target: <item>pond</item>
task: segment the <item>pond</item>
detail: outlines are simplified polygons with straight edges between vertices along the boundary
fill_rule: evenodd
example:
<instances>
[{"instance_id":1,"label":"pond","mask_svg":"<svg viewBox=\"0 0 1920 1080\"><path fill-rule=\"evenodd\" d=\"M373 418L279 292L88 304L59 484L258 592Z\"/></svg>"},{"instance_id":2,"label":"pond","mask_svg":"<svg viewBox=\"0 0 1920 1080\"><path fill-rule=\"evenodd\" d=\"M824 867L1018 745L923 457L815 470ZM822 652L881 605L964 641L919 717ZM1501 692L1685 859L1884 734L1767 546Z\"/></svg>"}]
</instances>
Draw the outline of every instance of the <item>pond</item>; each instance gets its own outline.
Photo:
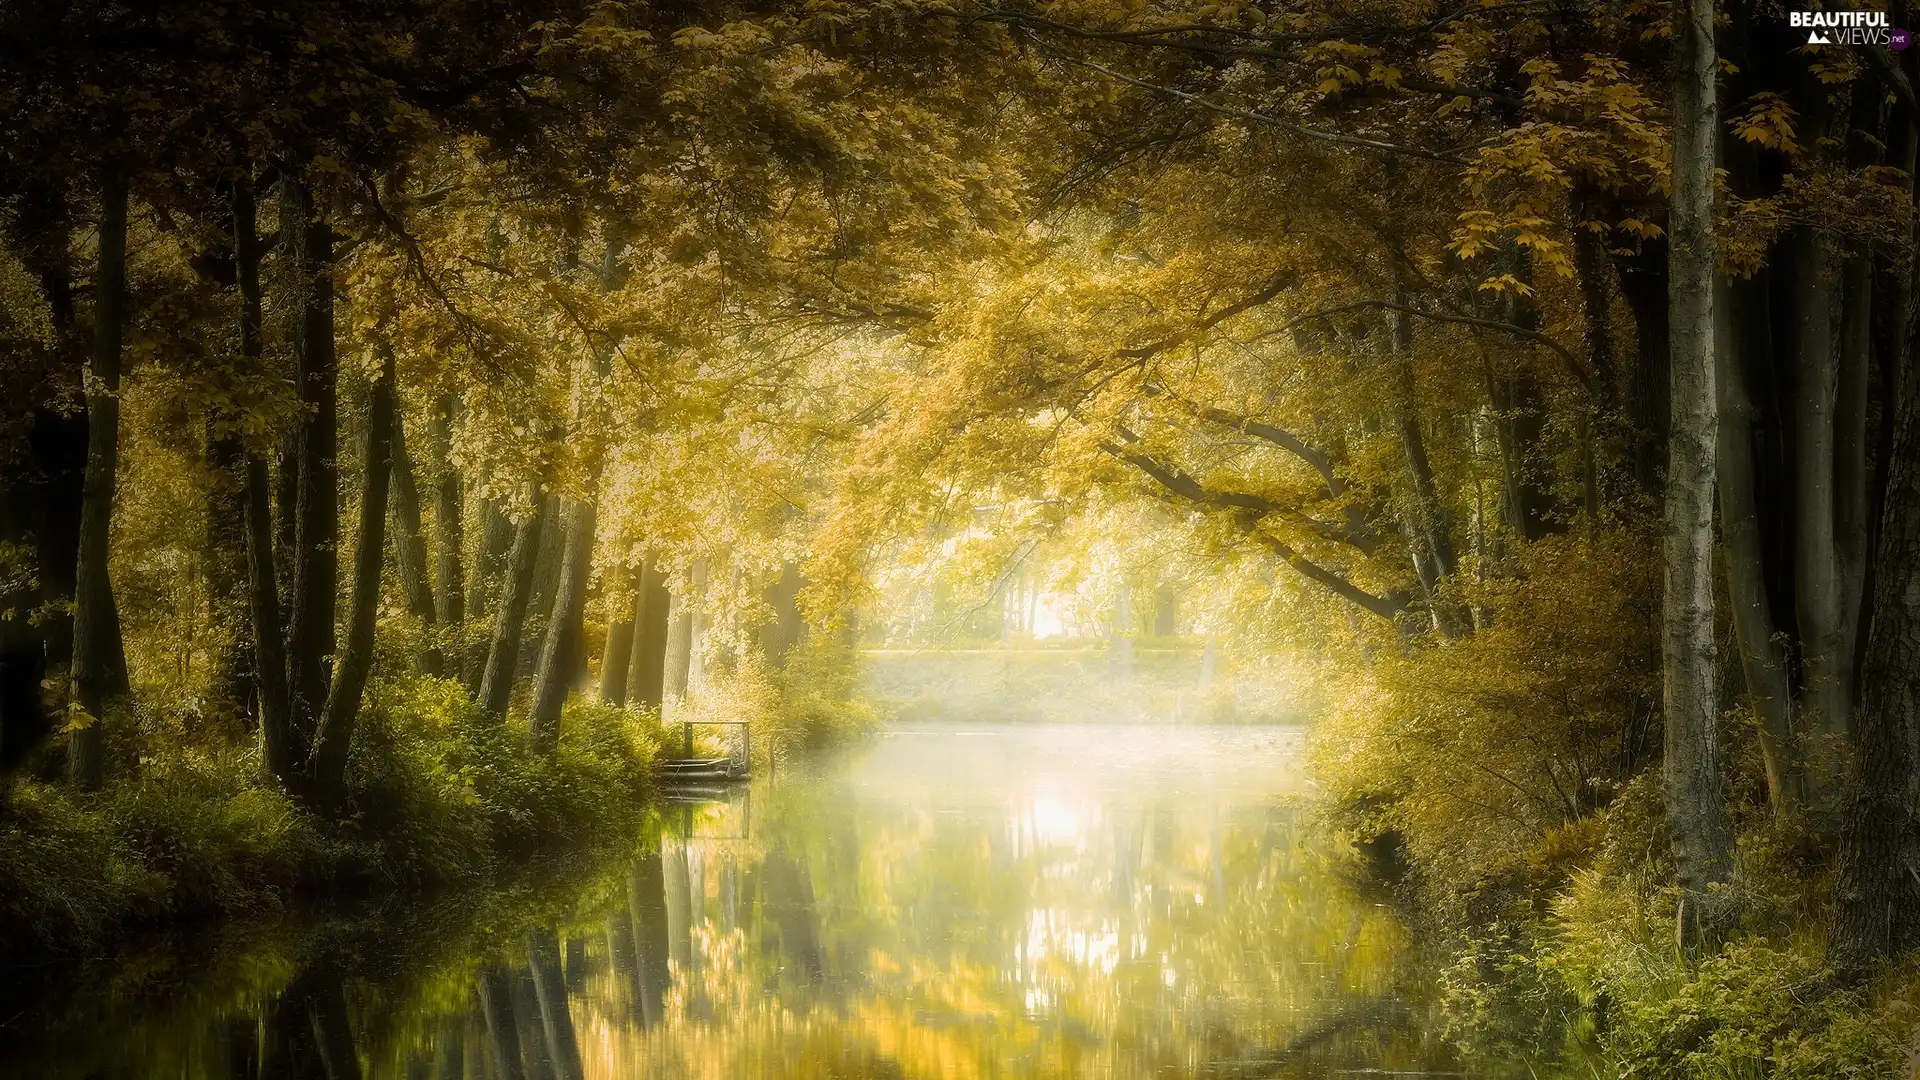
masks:
<instances>
[{"instance_id":1,"label":"pond","mask_svg":"<svg viewBox=\"0 0 1920 1080\"><path fill-rule=\"evenodd\" d=\"M207 930L46 978L44 990L16 972L0 1075L49 1076L546 1078L613 1077L1168 1077L1462 1075L1406 993L1419 985L1405 933L1387 910L1340 882L1302 807L1301 730L1283 727L904 723L830 759L782 770L713 802L670 805L629 856L495 896L421 899Z\"/></svg>"}]
</instances>

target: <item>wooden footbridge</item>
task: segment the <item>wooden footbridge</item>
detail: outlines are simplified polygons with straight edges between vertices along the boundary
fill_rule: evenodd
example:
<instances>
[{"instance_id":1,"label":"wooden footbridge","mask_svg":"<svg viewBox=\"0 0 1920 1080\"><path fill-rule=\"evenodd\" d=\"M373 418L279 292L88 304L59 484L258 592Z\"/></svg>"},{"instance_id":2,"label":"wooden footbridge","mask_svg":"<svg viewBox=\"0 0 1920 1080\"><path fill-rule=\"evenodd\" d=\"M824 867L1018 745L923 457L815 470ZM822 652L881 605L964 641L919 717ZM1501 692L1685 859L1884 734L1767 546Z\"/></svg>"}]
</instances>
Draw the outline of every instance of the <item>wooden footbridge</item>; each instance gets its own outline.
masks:
<instances>
[{"instance_id":1,"label":"wooden footbridge","mask_svg":"<svg viewBox=\"0 0 1920 1080\"><path fill-rule=\"evenodd\" d=\"M681 754L656 762L657 776L669 801L706 801L723 796L728 787L749 780L751 771L751 734L749 721L683 721ZM740 728L734 751L723 757L695 757L694 728L696 727Z\"/></svg>"}]
</instances>

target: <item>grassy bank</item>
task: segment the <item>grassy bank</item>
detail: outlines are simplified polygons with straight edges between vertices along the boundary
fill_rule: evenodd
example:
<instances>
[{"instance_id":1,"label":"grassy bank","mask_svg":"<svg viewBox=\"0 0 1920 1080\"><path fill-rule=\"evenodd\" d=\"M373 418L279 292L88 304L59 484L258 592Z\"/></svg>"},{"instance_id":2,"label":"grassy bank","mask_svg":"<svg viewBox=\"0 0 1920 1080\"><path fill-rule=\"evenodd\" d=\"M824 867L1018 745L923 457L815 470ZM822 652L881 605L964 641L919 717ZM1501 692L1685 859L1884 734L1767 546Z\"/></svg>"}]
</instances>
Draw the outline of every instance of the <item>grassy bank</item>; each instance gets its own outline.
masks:
<instances>
[{"instance_id":1,"label":"grassy bank","mask_svg":"<svg viewBox=\"0 0 1920 1080\"><path fill-rule=\"evenodd\" d=\"M1377 651L1366 664L1337 670L1330 709L1314 733L1314 768L1333 827L1366 854L1366 870L1437 953L1439 1020L1469 1058L1497 1075L1729 1080L1910 1079L1920 1044L1920 956L1894 961L1864 981L1841 979L1825 960L1838 822L1813 812L1785 825L1769 804L1752 711L1735 696L1720 726L1728 807L1739 836L1737 881L1723 893L1726 922L1684 952L1676 935L1677 890L1661 783L1660 681L1654 630L1659 594L1652 568L1603 536L1595 544L1553 540L1537 545L1520 573L1463 597L1497 614L1469 638L1437 647Z\"/></svg>"},{"instance_id":2,"label":"grassy bank","mask_svg":"<svg viewBox=\"0 0 1920 1080\"><path fill-rule=\"evenodd\" d=\"M750 721L755 763L824 749L870 730L878 719L859 699L860 671L848 651L828 644L794 648L784 667L771 671L754 658L708 676L664 728L657 708L610 707L578 694L567 704L556 754L530 750L524 721L490 721L457 681L398 673L371 686L350 761L348 799L340 814L321 816L298 805L261 773L257 741L186 706L159 707L162 695L150 693L109 719L109 755L115 781L98 794L77 793L63 778L57 753L12 785L0 810L0 954L89 954L132 930L178 920L234 917L276 910L297 897L491 885L529 862L625 849L653 804L652 762L680 749L681 721ZM730 753L729 727L697 727L700 752Z\"/></svg>"},{"instance_id":3,"label":"grassy bank","mask_svg":"<svg viewBox=\"0 0 1920 1080\"><path fill-rule=\"evenodd\" d=\"M86 952L140 925L187 918L231 916L276 908L299 894L484 883L495 878L504 864L547 853L627 842L647 806L651 763L660 740L657 713L571 703L558 753L547 757L528 750L524 728L488 721L456 683L411 676L379 683L370 697L350 766L351 797L341 816L325 818L298 807L272 782L261 780L257 748L177 712L129 714L115 725L114 759L128 771L100 794L80 794L58 780L31 777L14 785L0 821L0 939L10 951Z\"/></svg>"}]
</instances>

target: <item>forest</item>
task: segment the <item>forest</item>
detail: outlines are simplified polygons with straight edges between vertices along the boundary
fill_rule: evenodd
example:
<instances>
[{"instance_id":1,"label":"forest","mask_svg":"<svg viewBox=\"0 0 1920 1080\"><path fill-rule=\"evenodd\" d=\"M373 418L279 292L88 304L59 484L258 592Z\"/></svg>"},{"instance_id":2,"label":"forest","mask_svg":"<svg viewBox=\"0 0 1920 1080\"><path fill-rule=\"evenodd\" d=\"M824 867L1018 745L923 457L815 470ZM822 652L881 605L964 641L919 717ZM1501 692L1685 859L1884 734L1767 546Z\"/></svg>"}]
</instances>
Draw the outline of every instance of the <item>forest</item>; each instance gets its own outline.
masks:
<instances>
[{"instance_id":1,"label":"forest","mask_svg":"<svg viewBox=\"0 0 1920 1080\"><path fill-rule=\"evenodd\" d=\"M1920 308L1915 209L1920 67L1902 0L1824 44L1789 7L1741 0L160 0L0 0L0 965L9 971L0 1070L52 1076L959 1076L1448 1075L1671 1078L1910 1078L1920 1074ZM1064 848L1104 853L1079 930L1020 907ZM717 756L753 772L752 787L692 810L665 778ZM75 1051L75 1017L108 1016L126 1058ZM997 725L1006 759L978 756L949 721Z\"/></svg>"}]
</instances>

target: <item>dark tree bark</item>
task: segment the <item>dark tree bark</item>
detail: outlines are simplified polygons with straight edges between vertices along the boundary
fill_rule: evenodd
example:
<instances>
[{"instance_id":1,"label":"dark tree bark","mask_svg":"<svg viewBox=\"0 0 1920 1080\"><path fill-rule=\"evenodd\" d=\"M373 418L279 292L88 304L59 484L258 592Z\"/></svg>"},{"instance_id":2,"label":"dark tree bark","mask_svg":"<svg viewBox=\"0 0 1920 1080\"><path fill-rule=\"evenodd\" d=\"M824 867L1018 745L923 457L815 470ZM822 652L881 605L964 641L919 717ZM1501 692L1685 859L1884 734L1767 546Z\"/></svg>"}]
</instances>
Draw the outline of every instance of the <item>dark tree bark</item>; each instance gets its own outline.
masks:
<instances>
[{"instance_id":1,"label":"dark tree bark","mask_svg":"<svg viewBox=\"0 0 1920 1080\"><path fill-rule=\"evenodd\" d=\"M1765 296L1762 285L1748 281L1729 283L1722 279L1716 301L1716 388L1719 410L1717 439L1716 484L1730 613L1748 696L1761 722L1758 732L1770 803L1777 817L1790 821L1798 817L1804 798L1804 776L1793 729L1791 682L1766 586L1754 462L1754 409L1747 387L1744 341L1757 316L1756 299Z\"/></svg>"},{"instance_id":2,"label":"dark tree bark","mask_svg":"<svg viewBox=\"0 0 1920 1080\"><path fill-rule=\"evenodd\" d=\"M279 586L283 619L292 612L293 594L292 576L297 557L299 470L299 428L297 423L295 429L285 436L276 450L273 465L276 564L281 576ZM296 369L294 376L296 394L304 393L304 381ZM283 625L280 632L284 636L287 628ZM297 325L289 332L298 334Z\"/></svg>"},{"instance_id":3,"label":"dark tree bark","mask_svg":"<svg viewBox=\"0 0 1920 1080\"><path fill-rule=\"evenodd\" d=\"M529 719L530 740L536 751L551 752L558 744L562 708L574 681L575 659L583 649L583 617L594 544L596 513L593 502L576 501L569 506L562 570L536 675L533 704Z\"/></svg>"},{"instance_id":4,"label":"dark tree bark","mask_svg":"<svg viewBox=\"0 0 1920 1080\"><path fill-rule=\"evenodd\" d=\"M51 724L42 705L42 682L46 669L42 638L29 619L38 602L37 590L22 581L14 587L0 592L0 627L0 782L13 773L44 739ZM30 531L30 516L24 503L27 489L25 484L9 483L0 488L0 540L17 544L25 541Z\"/></svg>"},{"instance_id":5,"label":"dark tree bark","mask_svg":"<svg viewBox=\"0 0 1920 1080\"><path fill-rule=\"evenodd\" d=\"M98 790L103 779L104 723L108 700L115 692L114 657L122 655L108 569L117 459L121 346L125 315L125 267L128 191L124 171L111 165L104 172L94 304L96 325L94 350L87 381L89 441L81 511L74 608L73 655L70 672L73 715L69 765L72 780L80 790Z\"/></svg>"},{"instance_id":6,"label":"dark tree bark","mask_svg":"<svg viewBox=\"0 0 1920 1080\"><path fill-rule=\"evenodd\" d=\"M207 450L209 485L207 493L206 574L209 604L214 622L225 631L225 640L216 659L215 692L222 707L244 717L249 712L252 656L251 626L247 614L247 586L244 490L245 449L236 432L221 429L218 421L210 420Z\"/></svg>"},{"instance_id":7,"label":"dark tree bark","mask_svg":"<svg viewBox=\"0 0 1920 1080\"><path fill-rule=\"evenodd\" d=\"M522 629L531 595L534 571L544 529L546 500L536 487L532 497L533 512L516 527L503 585L493 636L479 692L479 699L484 712L497 719L504 718L511 694L519 656Z\"/></svg>"},{"instance_id":8,"label":"dark tree bark","mask_svg":"<svg viewBox=\"0 0 1920 1080\"><path fill-rule=\"evenodd\" d=\"M330 225L316 209L310 189L291 176L280 183L283 256L289 264L290 312L300 400L307 410L298 427L294 445L294 535L286 636L292 738L297 746L311 746L322 709L329 696L330 659L334 653L339 524L336 453L337 377L333 316L332 237Z\"/></svg>"},{"instance_id":9,"label":"dark tree bark","mask_svg":"<svg viewBox=\"0 0 1920 1080\"><path fill-rule=\"evenodd\" d=\"M1580 420L1580 443L1584 514L1590 538L1597 528L1603 504L1597 446L1601 428L1612 420L1618 409L1618 376L1617 347L1611 314L1611 292L1606 276L1606 244L1601 234L1586 228L1588 193L1576 190L1573 199L1573 266L1580 293L1583 339L1589 371L1588 399Z\"/></svg>"},{"instance_id":10,"label":"dark tree bark","mask_svg":"<svg viewBox=\"0 0 1920 1080\"><path fill-rule=\"evenodd\" d=\"M1731 880L1733 839L1720 784L1717 738L1719 703L1716 681L1712 536L1717 422L1714 298L1713 178L1718 121L1713 0L1689 0L1675 10L1673 198L1669 232L1672 244L1670 381L1672 410L1665 504L1665 581L1662 640L1665 717L1664 777L1667 810L1678 884L1683 894L1675 928L1683 944L1717 928L1721 904L1712 887Z\"/></svg>"},{"instance_id":11,"label":"dark tree bark","mask_svg":"<svg viewBox=\"0 0 1920 1080\"><path fill-rule=\"evenodd\" d=\"M34 474L27 485L29 527L33 536L41 608L48 614L42 632L47 666L66 669L73 655L73 604L77 573L82 499L89 440L89 423L84 409L67 416L42 407L36 411L30 442ZM73 320L70 295L66 319Z\"/></svg>"},{"instance_id":12,"label":"dark tree bark","mask_svg":"<svg viewBox=\"0 0 1920 1080\"><path fill-rule=\"evenodd\" d=\"M662 708L671 611L671 598L656 558L649 556L644 566L636 598L633 645L629 681L629 696L636 705L657 709Z\"/></svg>"},{"instance_id":13,"label":"dark tree bark","mask_svg":"<svg viewBox=\"0 0 1920 1080\"><path fill-rule=\"evenodd\" d=\"M347 638L335 672L314 745L312 771L317 791L328 801L337 801L344 793L346 769L365 685L371 672L384 557L384 528L390 496L393 436L398 423L394 392L395 360L388 349L380 376L371 389L363 456L364 474Z\"/></svg>"},{"instance_id":14,"label":"dark tree bark","mask_svg":"<svg viewBox=\"0 0 1920 1080\"><path fill-rule=\"evenodd\" d=\"M1637 253L1616 258L1618 282L1635 320L1637 361L1629 386L1628 417L1635 434L1634 475L1643 494L1656 497L1660 494L1662 458L1670 424L1669 372L1670 354L1668 241L1643 240Z\"/></svg>"},{"instance_id":15,"label":"dark tree bark","mask_svg":"<svg viewBox=\"0 0 1920 1080\"><path fill-rule=\"evenodd\" d=\"M1851 735L1857 787L1842 841L1831 952L1836 967L1852 975L1864 975L1874 963L1920 945L1920 387L1909 370L1903 378L1899 403L1890 415L1897 430L1888 468L1884 506L1875 559L1873 615L1862 673L1862 699Z\"/></svg>"},{"instance_id":16,"label":"dark tree bark","mask_svg":"<svg viewBox=\"0 0 1920 1080\"><path fill-rule=\"evenodd\" d=\"M437 607L428 571L426 548L419 498L412 462L406 448L403 422L396 409L391 431L391 507L397 568L406 595L409 612L421 622L427 638L418 659L421 673L438 677L444 671L444 656L437 639Z\"/></svg>"},{"instance_id":17,"label":"dark tree bark","mask_svg":"<svg viewBox=\"0 0 1920 1080\"><path fill-rule=\"evenodd\" d=\"M61 411L43 404L34 406L28 436L28 467L8 470L9 487L19 501L19 539L32 545L38 589L39 625L28 624L35 604L22 595L13 636L30 637L42 651L38 666L64 674L73 656L72 615L82 501L89 437L86 409ZM83 373L91 359L88 338L79 323L72 257L73 213L62 181L30 183L18 196L7 222L10 243L37 281L50 313L55 342L51 358L61 376L68 370ZM40 675L33 675L34 697L38 700Z\"/></svg>"},{"instance_id":18,"label":"dark tree bark","mask_svg":"<svg viewBox=\"0 0 1920 1080\"><path fill-rule=\"evenodd\" d=\"M263 771L284 786L294 787L304 768L305 748L297 743L292 733L284 647L276 629L282 624L274 562L274 550L267 462L257 453L248 459L245 492L249 580L249 610L256 648L253 670L259 714Z\"/></svg>"},{"instance_id":19,"label":"dark tree bark","mask_svg":"<svg viewBox=\"0 0 1920 1080\"><path fill-rule=\"evenodd\" d=\"M462 560L464 533L462 484L452 461L451 444L455 400L447 395L436 404L429 430L435 476L435 588L438 623L451 631L460 627L466 617L464 571Z\"/></svg>"},{"instance_id":20,"label":"dark tree bark","mask_svg":"<svg viewBox=\"0 0 1920 1080\"><path fill-rule=\"evenodd\" d=\"M1815 734L1832 739L1845 734L1852 695L1851 654L1842 627L1844 602L1835 513L1835 410L1840 373L1833 337L1834 300L1827 242L1813 227L1802 225L1785 248L1791 270L1796 388L1793 396L1795 598L1803 661L1803 703ZM1826 760L1832 747L1814 747L1814 761Z\"/></svg>"},{"instance_id":21,"label":"dark tree bark","mask_svg":"<svg viewBox=\"0 0 1920 1080\"><path fill-rule=\"evenodd\" d=\"M1870 243L1861 243L1842 263L1837 329L1834 464L1834 511L1836 556L1841 586L1837 661L1848 673L1848 690L1856 692L1865 571L1873 532L1868 466L1870 453L1868 418L1872 384L1873 310L1875 266L1884 259ZM1886 132L1882 116L1883 94L1868 92L1864 85L1852 94L1847 127L1847 163L1850 168L1865 169L1881 165ZM1856 702L1851 692L1846 703L1850 713Z\"/></svg>"},{"instance_id":22,"label":"dark tree bark","mask_svg":"<svg viewBox=\"0 0 1920 1080\"><path fill-rule=\"evenodd\" d=\"M1457 637L1465 631L1464 621L1443 596L1443 589L1458 567L1450 533L1450 525L1425 446L1424 436L1416 409L1417 391L1412 363L1412 319L1405 311L1392 312L1391 336L1395 382L1395 396L1391 415L1408 469L1410 484L1410 505L1406 525L1415 570L1425 598L1432 626L1447 638ZM1396 294L1396 303L1405 306L1405 296Z\"/></svg>"},{"instance_id":23,"label":"dark tree bark","mask_svg":"<svg viewBox=\"0 0 1920 1080\"><path fill-rule=\"evenodd\" d=\"M297 788L305 763L305 747L295 742L291 725L279 582L276 569L276 537L268 463L263 453L247 454L243 490L250 626L255 651L252 665L262 750L262 769L268 778L290 788ZM238 343L242 362L252 367L262 354L262 306L254 197L250 188L243 183L235 186L232 205L238 293Z\"/></svg>"},{"instance_id":24,"label":"dark tree bark","mask_svg":"<svg viewBox=\"0 0 1920 1080\"><path fill-rule=\"evenodd\" d=\"M1868 496L1866 558L1860 589L1861 600L1853 629L1856 648L1854 670L1863 672L1877 586L1877 558L1879 531L1883 522L1897 425L1896 410L1910 365L1915 326L1917 280L1912 260L1886 259L1876 265L1872 353L1877 361L1874 384L1883 407L1874 434ZM1886 161L1906 176L1903 191L1911 207L1915 190L1916 158L1920 153L1920 118L1897 109L1889 124ZM1904 52L1899 66L1911 85L1920 83L1920 57ZM1905 230L1910 241L1920 240L1911 213Z\"/></svg>"}]
</instances>

